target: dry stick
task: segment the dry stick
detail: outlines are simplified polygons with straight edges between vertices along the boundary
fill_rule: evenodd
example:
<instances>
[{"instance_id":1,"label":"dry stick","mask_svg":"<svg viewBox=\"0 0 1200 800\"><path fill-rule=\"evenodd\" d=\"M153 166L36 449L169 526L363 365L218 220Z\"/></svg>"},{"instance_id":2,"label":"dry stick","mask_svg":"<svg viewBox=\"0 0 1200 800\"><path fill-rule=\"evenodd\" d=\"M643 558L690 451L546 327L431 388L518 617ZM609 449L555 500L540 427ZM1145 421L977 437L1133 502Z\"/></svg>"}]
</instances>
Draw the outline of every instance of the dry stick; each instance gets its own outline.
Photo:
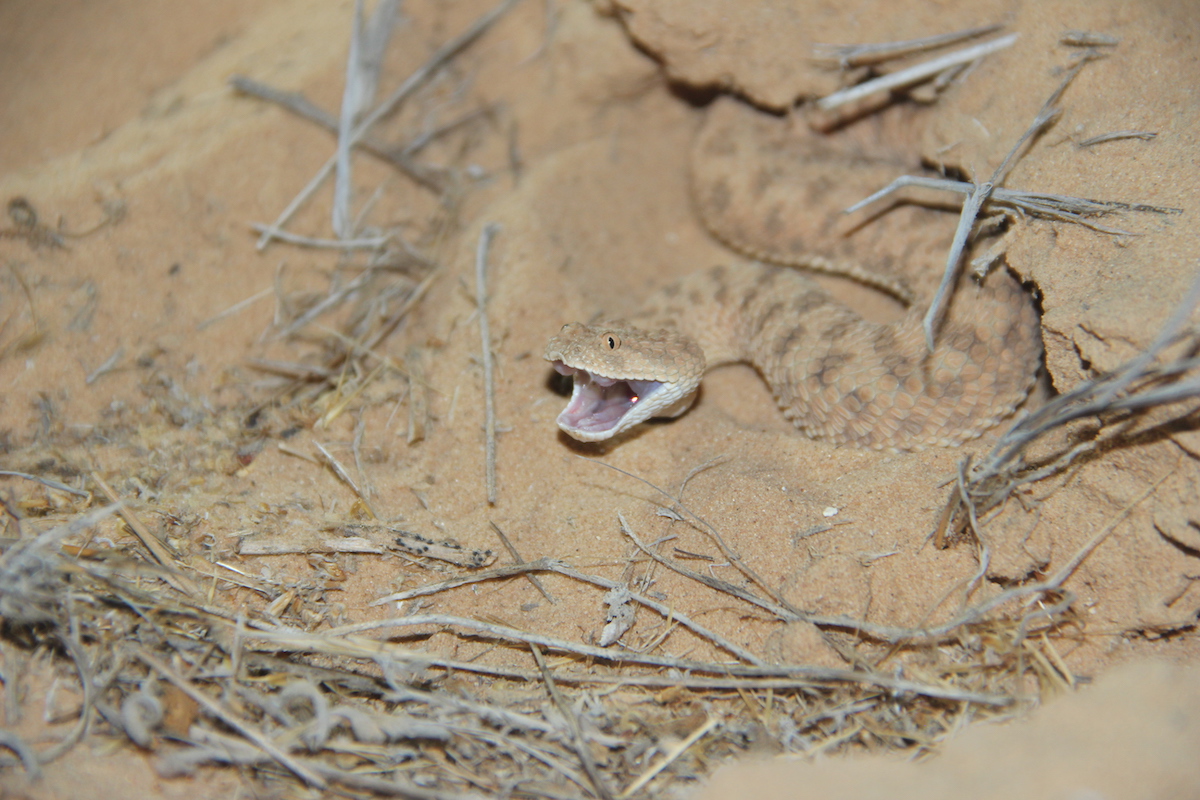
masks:
<instances>
[{"instance_id":1,"label":"dry stick","mask_svg":"<svg viewBox=\"0 0 1200 800\"><path fill-rule=\"evenodd\" d=\"M1091 222L1087 217L1127 211L1167 214L1181 214L1183 209L1169 207L1111 201L1101 201L1071 196L1013 190L995 186L991 194L992 204L1011 208L1035 216L1079 224L1101 232L1116 235L1135 235L1131 232ZM920 176L901 176L882 189L845 209L844 213L852 213L904 187L912 186L969 195L975 190L975 185L968 182Z\"/></svg>"},{"instance_id":2,"label":"dry stick","mask_svg":"<svg viewBox=\"0 0 1200 800\"><path fill-rule=\"evenodd\" d=\"M81 643L78 620L68 608L69 628L67 635L59 634L59 639L74 662L84 697L78 721L66 737L48 749L40 752L35 751L21 739L10 732L0 729L0 747L6 747L15 752L31 780L41 775L40 765L52 763L73 748L90 730L93 710L97 707L97 695L105 691L117 673L115 669L106 680L101 677L93 678ZM77 520L60 527L74 529L80 527ZM112 506L100 510L100 516L106 516L113 510ZM57 528L41 536L55 539ZM0 768L12 766L10 762L3 760L0 764ZM97 511L92 511L87 517L96 519Z\"/></svg>"},{"instance_id":3,"label":"dry stick","mask_svg":"<svg viewBox=\"0 0 1200 800\"><path fill-rule=\"evenodd\" d=\"M881 62L926 50L934 49L998 31L1005 26L1001 22L948 33L913 39L874 44L831 45L821 44L814 45L814 51L817 57L836 60L843 70L849 67Z\"/></svg>"},{"instance_id":4,"label":"dry stick","mask_svg":"<svg viewBox=\"0 0 1200 800\"><path fill-rule=\"evenodd\" d=\"M679 574L721 592L728 594L769 612L780 619L789 620L814 621L812 617L799 610L785 607L781 604L758 597L747 590L715 577L704 575L660 554L641 541L628 525L619 511L620 531L630 538L637 548L653 560Z\"/></svg>"},{"instance_id":5,"label":"dry stick","mask_svg":"<svg viewBox=\"0 0 1200 800\"><path fill-rule=\"evenodd\" d=\"M398 0L380 0L370 21L364 29L362 0L356 0L350 45L346 68L346 77L338 126L338 139L335 155L337 166L332 213L332 227L339 239L348 239L352 236L355 224L351 219L352 170L350 133L355 120L374 99L384 54L395 20Z\"/></svg>"},{"instance_id":6,"label":"dry stick","mask_svg":"<svg viewBox=\"0 0 1200 800\"><path fill-rule=\"evenodd\" d=\"M1070 46L1087 47L1113 47L1120 43L1120 38L1107 34L1096 32L1077 30L1068 30L1060 38L1060 43Z\"/></svg>"},{"instance_id":7,"label":"dry stick","mask_svg":"<svg viewBox=\"0 0 1200 800\"><path fill-rule=\"evenodd\" d=\"M971 62L1011 46L1018 39L1018 34L1011 34L991 41L968 47L881 77L829 95L817 101L816 106L823 111L828 111L843 105L860 100L871 95L915 84L953 67Z\"/></svg>"},{"instance_id":8,"label":"dry stick","mask_svg":"<svg viewBox=\"0 0 1200 800\"><path fill-rule=\"evenodd\" d=\"M230 306L224 310L198 323L196 327L196 331L201 331L218 321L238 312L255 302L271 295L274 288L267 288Z\"/></svg>"},{"instance_id":9,"label":"dry stick","mask_svg":"<svg viewBox=\"0 0 1200 800\"><path fill-rule=\"evenodd\" d=\"M602 661L674 669L687 673L697 672L721 675L727 678L762 678L801 681L807 680L813 684L854 683L930 697L970 701L993 705L1004 705L1011 702L1006 698L905 680L888 675L851 670L800 665L774 665L752 666L729 663L702 662L684 658L646 655L630 651L615 651L469 618L439 614L423 614L337 627L326 632L312 645L327 648L326 652L337 652L332 646L334 639L367 631L420 626L459 627L504 639ZM457 669L503 675L523 674L513 670L489 667L473 662L453 662ZM436 658L428 654L414 654L409 657L425 665L450 664L449 660ZM666 676L662 685L691 685L691 677ZM364 638L360 647L371 645L377 653L383 651L384 643ZM281 637L261 635L255 636L278 646ZM620 680L638 681L639 676L621 676ZM245 635L248 641L254 635L249 631ZM283 640L296 640L295 634ZM721 685L738 685L733 682Z\"/></svg>"},{"instance_id":10,"label":"dry stick","mask_svg":"<svg viewBox=\"0 0 1200 800\"><path fill-rule=\"evenodd\" d=\"M345 467L324 445L314 440L313 444L318 449L327 465L331 468L337 477L349 487L370 512L372 516L376 516L368 497L358 485Z\"/></svg>"},{"instance_id":11,"label":"dry stick","mask_svg":"<svg viewBox=\"0 0 1200 800\"><path fill-rule=\"evenodd\" d=\"M135 655L145 664L177 687L208 712L242 734L273 758L307 783L318 788L326 788L326 782L317 774L280 749L273 741L260 731L227 710L195 687L187 680L166 665L144 652L139 651Z\"/></svg>"},{"instance_id":12,"label":"dry stick","mask_svg":"<svg viewBox=\"0 0 1200 800\"><path fill-rule=\"evenodd\" d=\"M120 504L117 512L154 559L164 570L163 578L179 591L192 598L203 596L197 587L189 578L173 569L177 562L174 553L142 523L140 519L122 504L118 496L96 472L91 474L92 479L113 504Z\"/></svg>"},{"instance_id":13,"label":"dry stick","mask_svg":"<svg viewBox=\"0 0 1200 800\"><path fill-rule=\"evenodd\" d=\"M495 472L496 450L495 432L494 369L489 323L487 313L487 256L492 238L501 230L500 225L496 223L484 224L479 240L476 253L476 294L481 342L481 355L484 372L485 414L485 472L487 499L489 505L496 505L496 477Z\"/></svg>"},{"instance_id":14,"label":"dry stick","mask_svg":"<svg viewBox=\"0 0 1200 800\"><path fill-rule=\"evenodd\" d=\"M610 652L536 636L536 644L607 662L614 661L677 669L679 674L600 674L594 670L578 673L556 673L558 683L628 685L651 687L684 687L700 689L805 689L843 683L867 685L890 691L993 706L1010 705L1012 698L919 683L886 675L850 670L789 665L756 667L665 658L651 660L632 652L619 656ZM245 644L258 643L272 653L289 652L362 659L377 663L397 660L420 669L435 668L532 682L538 680L539 674L512 668L438 657L429 653L396 646L374 639L346 634L346 628L319 635L248 620L253 627L242 632ZM492 633L502 630L511 638L521 641L530 638L519 631L459 617L440 617L433 619L427 616L415 621L411 618L353 626L364 630L422 624L459 625ZM215 620L231 628L231 623L214 613ZM696 672L704 673L707 677L697 677Z\"/></svg>"},{"instance_id":15,"label":"dry stick","mask_svg":"<svg viewBox=\"0 0 1200 800\"><path fill-rule=\"evenodd\" d=\"M456 56L477 39L519 0L505 0L475 21L468 29L436 50L427 62L415 72L349 133L348 146L356 145L374 124L391 113L418 88L450 60ZM330 157L324 165L260 238L256 247L261 250L274 238L275 231L282 228L332 171L336 161L336 155Z\"/></svg>"},{"instance_id":16,"label":"dry stick","mask_svg":"<svg viewBox=\"0 0 1200 800\"><path fill-rule=\"evenodd\" d=\"M552 699L567 723L573 743L582 765L596 793L604 800L613 800L613 796L601 778L584 736L578 719L562 694L560 693L537 645L530 643L530 649L540 672L545 686Z\"/></svg>"},{"instance_id":17,"label":"dry stick","mask_svg":"<svg viewBox=\"0 0 1200 800\"><path fill-rule=\"evenodd\" d=\"M738 554L728 547L723 538L713 525L692 511L677 498L643 478L617 467L598 460L585 458L580 456L583 460L606 467L639 481L653 489L669 499L685 512L706 531L726 559L748 579L757 585L773 599L779 606L797 614L803 613L796 609L781 596L742 560ZM621 524L625 524L623 518L618 514Z\"/></svg>"},{"instance_id":18,"label":"dry stick","mask_svg":"<svg viewBox=\"0 0 1200 800\"><path fill-rule=\"evenodd\" d=\"M15 477L43 484L49 488L69 493L76 496L85 497L90 497L89 493L83 490L77 489L55 480L17 471L5 470L0 470L0 476Z\"/></svg>"},{"instance_id":19,"label":"dry stick","mask_svg":"<svg viewBox=\"0 0 1200 800\"><path fill-rule=\"evenodd\" d=\"M275 339L285 338L301 328L307 325L319 316L342 302L347 296L363 287L377 271L377 265L368 265L361 273L307 310L275 335Z\"/></svg>"},{"instance_id":20,"label":"dry stick","mask_svg":"<svg viewBox=\"0 0 1200 800\"><path fill-rule=\"evenodd\" d=\"M1044 127L1058 116L1060 110L1054 107L1074 78L1090 59L1084 56L1064 76L1059 85L1043 104L1033 122L1013 146L987 182L974 185L963 206L940 284L923 320L927 348L931 353L934 349L935 333L951 293L959 275L963 251L979 212L990 198L996 186L1002 184L1026 144L1042 131Z\"/></svg>"},{"instance_id":21,"label":"dry stick","mask_svg":"<svg viewBox=\"0 0 1200 800\"><path fill-rule=\"evenodd\" d=\"M405 684L390 684L390 691L384 696L388 701L405 703L419 702L440 708L466 712L494 723L498 721L505 727L513 729L551 735L562 735L561 729L545 720L497 706L492 706L450 693L421 690Z\"/></svg>"},{"instance_id":22,"label":"dry stick","mask_svg":"<svg viewBox=\"0 0 1200 800\"><path fill-rule=\"evenodd\" d=\"M503 530L493 521L489 521L489 523L514 561L516 565L523 565L528 563L522 557ZM524 573L528 581L552 604L557 604L557 600L553 596L542 584L536 575L531 572Z\"/></svg>"},{"instance_id":23,"label":"dry stick","mask_svg":"<svg viewBox=\"0 0 1200 800\"><path fill-rule=\"evenodd\" d=\"M68 625L67 635L58 637L74 663L84 696L79 720L73 730L61 741L51 748L38 754L39 763L46 764L53 762L73 748L90 730L97 699L97 695L105 691L116 674L115 669L109 679L102 682L93 677L82 643L78 619L73 611L72 597L68 597L67 603Z\"/></svg>"},{"instance_id":24,"label":"dry stick","mask_svg":"<svg viewBox=\"0 0 1200 800\"><path fill-rule=\"evenodd\" d=\"M547 748L538 748L519 739L483 729L452 725L447 725L448 730L480 739L497 747L508 748L527 754L572 782L585 792L590 788L587 776L579 772L559 754ZM544 781L538 790L529 794L547 800L578 800L578 795L555 794L546 789Z\"/></svg>"},{"instance_id":25,"label":"dry stick","mask_svg":"<svg viewBox=\"0 0 1200 800\"><path fill-rule=\"evenodd\" d=\"M889 643L919 642L923 641L936 642L952 634L959 628L982 619L986 614L1013 600L1031 594L1043 592L1047 587L1043 584L1020 587L1007 591L943 624L932 628L902 628L871 623L842 616L835 617L811 614L777 605L754 595L739 587L694 571L651 550L628 529L622 529L640 549L650 557L677 573L767 611L782 620L809 622L817 626L847 630L874 637Z\"/></svg>"},{"instance_id":26,"label":"dry stick","mask_svg":"<svg viewBox=\"0 0 1200 800\"><path fill-rule=\"evenodd\" d=\"M676 760L694 744L721 723L718 717L708 716L705 722L675 746L631 784L618 796L618 800L625 800L630 797L644 786L664 769Z\"/></svg>"},{"instance_id":27,"label":"dry stick","mask_svg":"<svg viewBox=\"0 0 1200 800\"><path fill-rule=\"evenodd\" d=\"M1183 326L1200 303L1200 271L1189 291L1165 323L1158 336L1146 350L1104 378L1089 382L1053 400L1035 412L1015 422L1000 439L977 469L971 480L972 488L995 476L1031 442L1048 431L1079 418L1098 415L1104 411L1150 405L1144 398L1139 404L1137 396L1113 399L1139 377L1144 377L1150 364L1168 344L1175 340ZM1177 366L1180 372L1198 365L1195 359L1186 359ZM1168 402L1180 398L1151 396L1150 401L1161 399ZM1186 383L1181 387L1194 394L1195 387Z\"/></svg>"},{"instance_id":28,"label":"dry stick","mask_svg":"<svg viewBox=\"0 0 1200 800\"><path fill-rule=\"evenodd\" d=\"M560 575L609 590L625 587L622 583L598 576L579 572L556 560L545 557L534 561L483 571L393 594L374 601L369 605L375 606L391 602L401 603L417 597L433 595L455 588L488 580L501 579L523 574L532 576L534 572L543 571ZM631 599L661 615L665 619L671 619L701 637L750 664L764 666L764 662L752 653L710 630L679 611L636 592L628 590Z\"/></svg>"},{"instance_id":29,"label":"dry stick","mask_svg":"<svg viewBox=\"0 0 1200 800\"><path fill-rule=\"evenodd\" d=\"M241 75L230 78L230 85L240 92L275 104L336 134L338 125L335 117L312 103L301 93L286 92ZM397 152L389 145L376 138L364 135L356 146L393 165L419 184L439 194L445 188L429 171L413 162L404 151ZM289 242L281 230L275 229L272 235Z\"/></svg>"},{"instance_id":30,"label":"dry stick","mask_svg":"<svg viewBox=\"0 0 1200 800\"><path fill-rule=\"evenodd\" d=\"M124 348L119 346L108 359L85 377L85 385L90 385L106 374L114 370L121 359L124 355Z\"/></svg>"},{"instance_id":31,"label":"dry stick","mask_svg":"<svg viewBox=\"0 0 1200 800\"><path fill-rule=\"evenodd\" d=\"M41 777L42 773L36 752L13 731L0 728L0 746L9 749L17 756L25 771L29 780L36 780Z\"/></svg>"},{"instance_id":32,"label":"dry stick","mask_svg":"<svg viewBox=\"0 0 1200 800\"><path fill-rule=\"evenodd\" d=\"M1097 135L1078 142L1077 147L1083 148L1110 141L1129 139L1135 138L1148 141L1153 140L1157 137L1158 133L1147 131L1137 131L1129 130L1127 131L1118 131Z\"/></svg>"},{"instance_id":33,"label":"dry stick","mask_svg":"<svg viewBox=\"0 0 1200 800\"><path fill-rule=\"evenodd\" d=\"M392 237L386 235L354 239L331 239L305 236L281 230L270 231L268 226L258 223L252 223L251 228L260 233L268 233L278 240L295 245L317 249L356 250L379 250L384 248Z\"/></svg>"},{"instance_id":34,"label":"dry stick","mask_svg":"<svg viewBox=\"0 0 1200 800\"><path fill-rule=\"evenodd\" d=\"M1125 507L1110 524L1098 533L1086 544L1061 568L1054 575L1046 584L1051 587L1060 587L1089 555L1114 531L1116 527L1130 515L1135 508L1152 495L1165 480L1175 474L1176 470L1168 470L1139 496Z\"/></svg>"},{"instance_id":35,"label":"dry stick","mask_svg":"<svg viewBox=\"0 0 1200 800\"><path fill-rule=\"evenodd\" d=\"M355 0L350 41L334 157L335 161L334 194L332 205L331 225L337 239L349 239L351 235L350 209L352 184L352 168L350 135L355 118L370 99L363 94L363 88L359 81L363 77L360 68L361 49L363 44L363 0ZM382 5L390 4L392 0L383 0Z\"/></svg>"}]
</instances>

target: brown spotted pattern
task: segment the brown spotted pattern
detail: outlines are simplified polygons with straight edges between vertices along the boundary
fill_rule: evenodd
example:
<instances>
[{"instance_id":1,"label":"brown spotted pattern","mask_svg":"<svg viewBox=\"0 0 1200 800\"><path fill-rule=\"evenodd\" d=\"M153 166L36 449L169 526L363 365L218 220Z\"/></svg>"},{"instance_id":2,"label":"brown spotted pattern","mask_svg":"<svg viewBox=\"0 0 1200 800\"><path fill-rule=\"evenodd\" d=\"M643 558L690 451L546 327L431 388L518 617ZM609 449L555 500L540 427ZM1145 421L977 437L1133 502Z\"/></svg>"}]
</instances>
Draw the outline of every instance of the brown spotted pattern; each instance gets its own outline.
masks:
<instances>
[{"instance_id":1,"label":"brown spotted pattern","mask_svg":"<svg viewBox=\"0 0 1200 800\"><path fill-rule=\"evenodd\" d=\"M709 367L740 360L754 365L770 387L785 416L809 435L842 444L900 451L955 445L977 436L1013 411L1030 389L1036 370L1040 341L1037 315L1026 293L1006 272L995 273L981 287L968 278L961 285L931 354L926 351L919 310L912 310L898 322L884 325L864 320L795 269L762 264L742 264L699 272L651 298L637 320L640 326L681 333L703 349ZM689 298L686 307L677 302L680 296Z\"/></svg>"},{"instance_id":2,"label":"brown spotted pattern","mask_svg":"<svg viewBox=\"0 0 1200 800\"><path fill-rule=\"evenodd\" d=\"M842 209L909 170L892 154L910 149L869 146L896 141L897 132L880 128L864 139L838 134L826 138L798 128L795 120L766 115L729 100L715 102L693 150L693 196L700 217L715 236L745 254L782 266L746 262L696 273L650 297L632 322L566 326L548 349L546 358L575 364L607 377L662 381L679 387L672 397L694 391L705 368L736 361L753 363L770 387L785 416L811 436L843 444L900 451L959 444L982 433L1016 408L1031 388L1041 354L1040 325L1031 298L1004 269L993 274L981 285L964 277L938 332L934 352L927 352L921 322L926 305L916 300L936 280L949 241L934 230L925 237L888 237L889 220L859 227L852 238L844 233ZM866 321L793 267L803 267L852 277L908 301L910 310L900 321L887 325ZM621 336L620 349L606 346L609 331ZM872 255L870 269L855 265L864 252Z\"/></svg>"},{"instance_id":3,"label":"brown spotted pattern","mask_svg":"<svg viewBox=\"0 0 1200 800\"><path fill-rule=\"evenodd\" d=\"M569 323L548 342L544 357L548 361L558 361L595 374L627 380L654 380L679 385L695 375L703 375L706 369L705 354L695 342L682 335L675 326L645 329L622 322L589 324Z\"/></svg>"}]
</instances>

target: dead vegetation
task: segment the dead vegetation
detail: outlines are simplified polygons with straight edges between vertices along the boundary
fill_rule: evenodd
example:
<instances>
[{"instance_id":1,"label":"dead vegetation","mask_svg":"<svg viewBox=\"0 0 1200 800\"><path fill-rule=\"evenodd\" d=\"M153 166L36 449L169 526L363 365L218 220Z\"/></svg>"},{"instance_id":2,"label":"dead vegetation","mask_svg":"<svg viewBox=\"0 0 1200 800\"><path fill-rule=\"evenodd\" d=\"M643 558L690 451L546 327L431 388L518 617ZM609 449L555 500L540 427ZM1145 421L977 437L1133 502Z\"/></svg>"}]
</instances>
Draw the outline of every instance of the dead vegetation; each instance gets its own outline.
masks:
<instances>
[{"instance_id":1,"label":"dead vegetation","mask_svg":"<svg viewBox=\"0 0 1200 800\"><path fill-rule=\"evenodd\" d=\"M229 765L265 791L302 785L356 797L633 797L691 783L731 756L751 751L814 755L852 746L923 754L970 721L1018 714L1076 681L1060 652L1086 633L1063 584L1071 569L976 600L988 560L980 529L1017 486L1052 475L1097 447L1088 440L1049 460L1026 465L1021 454L1039 436L1078 419L1140 414L1197 397L1195 341L1183 357L1163 362L1162 351L1179 341L1197 297L1189 297L1152 349L1124 369L1055 400L1017 423L980 465L964 464L940 536L971 532L980 544L980 571L968 584L950 587L928 619L953 606L946 621L908 629L810 613L788 602L727 544L715 526L665 491L665 513L703 534L743 579L735 584L689 566L690 554L667 550L668 541L644 541L623 517L619 525L636 553L628 565L635 579L614 580L548 557L525 562L506 540L510 563L385 526L372 509L372 488L328 448L295 453L341 479L360 501L336 526L231 550L226 542L188 540L189 520L170 511L194 471L230 474L252 459L264 436L281 439L296 425L318 430L372 402L371 387L391 379L390 402L407 405L410 443L425 435L420 351L400 363L383 351L439 273L439 246L456 224L456 197L469 179L454 168L420 163L423 144L486 118L487 109L469 109L399 149L373 138L369 128L472 42L513 3L506 2L437 52L430 65L373 110L347 102L340 119L241 77L234 85L338 130L341 145L322 175L338 174L332 240L301 237L283 230L291 211L258 230L268 240L346 253L326 296L298 298L276 290L279 318L271 335L296 342L307 357L252 364L271 379L263 402L214 412L167 390L157 393L154 421L140 420L137 443L122 419L82 434L58 428L27 448L6 452L0 591L7 729L0 737L7 767L35 775L87 737L123 741L152 753L160 775L190 775L205 765ZM418 601L473 585L527 578L553 603L553 585L586 584L609 609L608 626L596 645L482 619L426 612ZM736 643L736 632L706 627L700 609L683 609L651 590L650 575L661 568L703 585L739 614L814 631L850 664L842 669L775 662ZM415 242L394 231L362 230L348 204L349 150L357 145L388 161L437 196L442 211ZM401 553L417 586L378 599L402 610L395 618L355 624L303 615L337 578L337 553ZM66 734L53 743L27 741L12 731L23 713L17 690L46 659L73 667L72 689L79 699ZM383 1L352 47L348 84L372 83L390 12ZM297 553L321 564L324 578L290 586L258 572L247 557ZM143 474L103 474L96 453L115 440L149 452ZM421 645L437 632L477 646L480 656L458 659L436 655ZM688 659L655 652L677 627L706 644ZM490 363L482 241L478 290L484 365ZM430 582L420 564L435 557L460 567L450 578ZM638 614L656 619L640 648L622 638ZM494 476L494 423L489 414L489 477ZM974 206L1004 197L989 184ZM1102 539L1098 538L1070 562L1076 566ZM275 415L269 431L254 430L266 415Z\"/></svg>"}]
</instances>

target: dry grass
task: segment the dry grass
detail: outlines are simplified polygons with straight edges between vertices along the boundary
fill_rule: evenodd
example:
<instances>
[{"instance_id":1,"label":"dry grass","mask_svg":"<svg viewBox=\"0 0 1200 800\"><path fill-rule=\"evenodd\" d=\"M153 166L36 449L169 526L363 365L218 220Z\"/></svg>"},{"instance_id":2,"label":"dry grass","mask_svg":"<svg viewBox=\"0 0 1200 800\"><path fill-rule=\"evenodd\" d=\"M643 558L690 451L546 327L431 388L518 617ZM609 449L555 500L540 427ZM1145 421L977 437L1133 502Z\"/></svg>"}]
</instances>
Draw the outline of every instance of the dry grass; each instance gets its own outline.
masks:
<instances>
[{"instance_id":1,"label":"dry grass","mask_svg":"<svg viewBox=\"0 0 1200 800\"><path fill-rule=\"evenodd\" d=\"M216 412L176 393L160 392L152 419L119 420L84 433L52 428L33 446L7 451L3 488L5 546L0 561L0 609L8 724L18 715L21 668L47 657L72 666L81 702L64 738L49 744L0 733L5 766L34 774L88 737L123 740L150 752L162 775L189 775L205 764L230 765L260 792L303 785L357 797L648 797L699 779L728 758L750 750L811 755L849 748L902 750L919 756L972 720L1015 715L1044 696L1075 684L1059 652L1083 634L1060 576L969 604L938 625L904 628L808 613L791 605L726 543L717 529L668 494L675 515L703 533L746 580L736 585L690 568L619 520L637 552L635 560L702 584L743 615L814 628L851 666L841 669L778 662L735 643L736 633L703 625L701 612L550 558L493 567L469 570L380 599L379 603L404 603L471 585L526 576L550 599L538 576L587 587L610 607L611 644L621 640L621 620L634 612L661 617L663 633L641 650L593 645L490 621L427 612L356 625L337 625L297 610L321 604L322 582L286 585L255 572L228 537L190 539L196 520L180 513L195 475L233 473L262 434L245 434L267 412L318 431L370 402L368 389L382 380L397 380L412 410L424 405L419 353L402 365L381 352L439 273L435 254L453 227L457 174L418 164L416 147L390 148L342 120L343 154L354 144L384 155L428 190L439 192L443 213L411 244L394 231L360 230L346 207L337 213L339 239L321 240L282 233L282 221L262 228L265 238L346 251L344 266L324 297L276 296L281 313L273 335L308 346L309 357L256 364L274 378L268 401ZM1154 366L1162 349L1179 334L1182 316L1153 350L1114 378L1089 385L1017 425L980 469L965 467L947 520L960 530L999 503L1021 482L1043 478L1083 452L1027 467L1019 455L1041 433L1084 415L1136 414L1195 396L1194 358ZM312 558L328 552L402 552L414 557L404 571L412 584L424 580L422 546L454 548L437 542L395 542L400 532L358 526L331 548L316 529L299 550ZM721 661L663 656L658 646L677 625L706 642ZM422 646L436 631L488 648L481 658L456 660ZM369 519L372 490L326 448L313 469L331 468L354 492ZM96 454L107 448L140 448L142 467L133 474L102 473ZM237 85L337 127L335 118L244 79ZM485 24L434 56L444 63L483 32ZM946 594L968 599L987 566L984 552L976 579ZM478 691L465 692L459 674L473 675ZM410 437L427 424L410 420Z\"/></svg>"},{"instance_id":2,"label":"dry grass","mask_svg":"<svg viewBox=\"0 0 1200 800\"><path fill-rule=\"evenodd\" d=\"M107 504L35 483L8 505L14 540L0 559L0 610L5 618L6 676L44 649L74 664L83 700L72 734L54 747L36 746L11 736L3 743L30 772L60 756L83 736L121 737L154 753L162 775L185 775L205 763L239 765L265 787L283 780L383 796L438 797L511 795L537 797L625 796L696 778L751 744L780 752L815 753L850 745L925 750L971 719L1015 713L1046 690L1069 687L1073 679L1057 650L1076 633L1066 602L1035 610L1020 608L1028 593L1014 594L935 630L903 630L808 615L738 587L705 580L749 612L770 611L778 621L816 624L857 666L843 670L773 662L742 649L668 604L628 590L626 600L709 641L733 660L706 661L594 646L484 621L441 614L415 614L369 623L311 630L287 613L289 589L241 576L224 566L234 554L212 551L205 560L176 554L154 533L163 561L132 536L111 547L94 540L95 525L115 513L138 522L126 505ZM548 558L469 574L381 599L395 603L521 574L554 575L610 592L621 585ZM491 646L495 657L461 661L442 657L421 648L425 635L438 630ZM490 689L469 698L453 676L470 673ZM42 496L54 511L36 520L18 510ZM655 554L657 563L692 577L673 559ZM245 599L257 589L266 595L247 613ZM900 652L906 656L902 674L892 668Z\"/></svg>"}]
</instances>

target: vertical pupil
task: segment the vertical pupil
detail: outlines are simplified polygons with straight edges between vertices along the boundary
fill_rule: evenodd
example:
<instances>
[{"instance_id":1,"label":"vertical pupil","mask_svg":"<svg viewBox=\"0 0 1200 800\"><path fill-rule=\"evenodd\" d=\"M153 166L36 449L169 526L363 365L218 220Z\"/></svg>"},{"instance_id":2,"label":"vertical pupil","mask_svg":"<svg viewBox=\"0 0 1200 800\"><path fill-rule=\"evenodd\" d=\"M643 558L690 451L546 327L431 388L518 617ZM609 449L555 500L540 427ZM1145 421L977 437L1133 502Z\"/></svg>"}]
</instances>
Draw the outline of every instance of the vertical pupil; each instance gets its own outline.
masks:
<instances>
[{"instance_id":1,"label":"vertical pupil","mask_svg":"<svg viewBox=\"0 0 1200 800\"><path fill-rule=\"evenodd\" d=\"M608 344L610 348L611 349L615 349L615 341L612 337L608 337Z\"/></svg>"}]
</instances>

